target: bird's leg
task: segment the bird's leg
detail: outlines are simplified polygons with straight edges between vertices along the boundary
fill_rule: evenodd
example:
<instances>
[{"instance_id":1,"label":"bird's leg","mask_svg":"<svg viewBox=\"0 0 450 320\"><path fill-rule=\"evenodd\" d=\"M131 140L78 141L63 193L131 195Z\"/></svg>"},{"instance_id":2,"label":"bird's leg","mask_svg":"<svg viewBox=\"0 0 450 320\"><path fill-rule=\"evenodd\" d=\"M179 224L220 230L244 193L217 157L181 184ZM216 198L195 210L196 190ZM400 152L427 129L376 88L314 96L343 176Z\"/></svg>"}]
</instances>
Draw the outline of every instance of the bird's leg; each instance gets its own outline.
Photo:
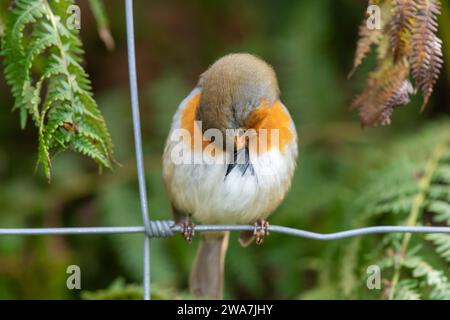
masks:
<instances>
[{"instance_id":1,"label":"bird's leg","mask_svg":"<svg viewBox=\"0 0 450 320\"><path fill-rule=\"evenodd\" d=\"M255 222L254 226L254 230L253 234L257 245L261 245L263 243L264 239L269 233L268 229L269 227L269 222L264 219L259 219Z\"/></svg>"},{"instance_id":2,"label":"bird's leg","mask_svg":"<svg viewBox=\"0 0 450 320\"><path fill-rule=\"evenodd\" d=\"M192 221L191 216L182 212L178 210L173 206L172 205L172 210L174 218L176 224L180 225L181 230L181 234L188 243L191 243L195 232L194 228L195 226Z\"/></svg>"},{"instance_id":3,"label":"bird's leg","mask_svg":"<svg viewBox=\"0 0 450 320\"><path fill-rule=\"evenodd\" d=\"M195 225L192 221L190 216L186 216L179 224L181 228L181 233L185 240L190 244L192 241L193 237L195 233Z\"/></svg>"}]
</instances>

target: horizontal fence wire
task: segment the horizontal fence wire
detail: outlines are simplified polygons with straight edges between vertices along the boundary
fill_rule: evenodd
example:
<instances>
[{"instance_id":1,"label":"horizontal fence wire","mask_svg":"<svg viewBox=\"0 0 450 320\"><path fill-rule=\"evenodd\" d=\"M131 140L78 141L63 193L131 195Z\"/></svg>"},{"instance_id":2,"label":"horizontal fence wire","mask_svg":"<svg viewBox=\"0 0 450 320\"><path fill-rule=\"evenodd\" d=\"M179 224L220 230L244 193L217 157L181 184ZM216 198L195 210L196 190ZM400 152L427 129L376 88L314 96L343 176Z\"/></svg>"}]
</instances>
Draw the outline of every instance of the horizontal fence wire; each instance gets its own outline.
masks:
<instances>
[{"instance_id":1,"label":"horizontal fence wire","mask_svg":"<svg viewBox=\"0 0 450 320\"><path fill-rule=\"evenodd\" d=\"M144 234L150 238L157 238L170 237L181 232L181 227L170 220L154 220L149 222L149 231L143 226L115 227L81 227L59 228L0 228L0 235L70 235L93 234L131 234L140 233ZM443 233L450 234L450 227L432 226L377 226L353 229L332 233L321 233L288 227L275 225L271 225L267 228L269 232L279 233L304 238L315 240L335 240L352 237L372 234L395 233ZM197 225L193 227L196 232L221 231L253 231L256 227L252 225Z\"/></svg>"},{"instance_id":2,"label":"horizontal fence wire","mask_svg":"<svg viewBox=\"0 0 450 320\"><path fill-rule=\"evenodd\" d=\"M0 228L0 236L78 235L121 234L144 234L143 273L144 300L150 299L150 238L156 238L171 237L181 232L181 227L170 220L150 220L148 208L143 159L139 109L134 40L133 13L133 0L125 0L126 27L128 52L129 76L131 101L138 181L143 226L92 227L34 228ZM332 233L320 233L288 227L275 225L269 225L268 232L280 233L307 239L327 241L371 234L394 233L445 233L450 234L450 227L432 226L377 226L354 229ZM256 226L250 225L196 225L193 229L197 232L220 231L254 231Z\"/></svg>"}]
</instances>

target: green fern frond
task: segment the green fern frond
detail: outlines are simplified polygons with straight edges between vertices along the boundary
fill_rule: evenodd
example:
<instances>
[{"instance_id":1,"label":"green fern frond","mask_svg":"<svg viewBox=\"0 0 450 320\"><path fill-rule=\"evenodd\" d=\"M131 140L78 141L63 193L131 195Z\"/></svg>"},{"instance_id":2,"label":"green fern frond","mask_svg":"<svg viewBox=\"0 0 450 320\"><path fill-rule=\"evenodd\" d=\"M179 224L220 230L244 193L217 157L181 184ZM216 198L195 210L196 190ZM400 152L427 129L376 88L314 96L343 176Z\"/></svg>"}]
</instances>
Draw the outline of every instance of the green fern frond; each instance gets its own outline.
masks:
<instances>
[{"instance_id":1,"label":"green fern frond","mask_svg":"<svg viewBox=\"0 0 450 320\"><path fill-rule=\"evenodd\" d=\"M450 144L450 123L446 122L432 126L407 139L401 139L385 151L392 156L387 163L385 155L383 159L386 164L374 175L369 178L364 189L355 201L352 209L357 217L356 227L385 224L412 225L434 224L439 225L450 225L450 182L448 175ZM375 264L380 266L386 289L383 293L384 298L399 299L450 299L450 270L449 266L450 256L450 235L436 234L424 236L408 234L387 234L375 239L362 238L357 252L344 252L343 263L351 262L346 268L353 271L364 270L364 266ZM353 292L357 292L359 297L366 297L368 293L361 281L353 285Z\"/></svg>"},{"instance_id":2,"label":"green fern frond","mask_svg":"<svg viewBox=\"0 0 450 320\"><path fill-rule=\"evenodd\" d=\"M90 157L101 167L111 168L112 144L105 122L92 95L90 81L87 74L81 64L83 51L77 30L65 25L68 18L67 9L74 2L69 0L54 1L40 0L16 0L6 23L5 35L2 40L2 53L4 57L6 83L10 84L15 103L14 109L19 110L21 127L24 128L29 114L39 131L38 163L42 165L47 178L50 179L50 158L63 150L71 149ZM43 62L40 68L34 64L38 57ZM24 32L25 28L30 28L31 32Z\"/></svg>"},{"instance_id":3,"label":"green fern frond","mask_svg":"<svg viewBox=\"0 0 450 320\"><path fill-rule=\"evenodd\" d=\"M426 236L426 239L432 242L433 242L436 247L436 252L445 260L449 263L450 263L450 235L446 234L431 234Z\"/></svg>"},{"instance_id":4,"label":"green fern frond","mask_svg":"<svg viewBox=\"0 0 450 320\"><path fill-rule=\"evenodd\" d=\"M403 264L406 268L409 268L412 272L412 277L413 277L419 280L416 284L416 289L423 288L427 289L430 288L429 297L431 299L437 299L441 300L450 299L450 284L447 276L446 276L444 271L435 268L421 257L415 256L405 260Z\"/></svg>"},{"instance_id":5,"label":"green fern frond","mask_svg":"<svg viewBox=\"0 0 450 320\"><path fill-rule=\"evenodd\" d=\"M407 280L402 280L398 285L397 293L395 297L395 299L400 300L419 300L422 298L421 297L420 293L416 291L417 286L418 282L417 280L409 279L405 279Z\"/></svg>"},{"instance_id":6,"label":"green fern frond","mask_svg":"<svg viewBox=\"0 0 450 320\"><path fill-rule=\"evenodd\" d=\"M427 207L426 207L428 211L435 213L434 217L433 218L435 222L442 222L448 224L450 223L450 203L445 201L437 200L431 200Z\"/></svg>"}]
</instances>

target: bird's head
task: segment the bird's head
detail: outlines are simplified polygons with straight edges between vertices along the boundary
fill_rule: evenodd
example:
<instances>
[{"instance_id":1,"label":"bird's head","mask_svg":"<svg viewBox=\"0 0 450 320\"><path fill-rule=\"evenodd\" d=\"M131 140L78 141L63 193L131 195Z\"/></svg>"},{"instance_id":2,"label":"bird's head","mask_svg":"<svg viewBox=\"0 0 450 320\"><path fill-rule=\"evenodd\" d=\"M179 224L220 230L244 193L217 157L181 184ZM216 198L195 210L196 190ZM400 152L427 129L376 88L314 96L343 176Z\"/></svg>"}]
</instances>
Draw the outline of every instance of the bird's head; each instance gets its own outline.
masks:
<instances>
[{"instance_id":1,"label":"bird's head","mask_svg":"<svg viewBox=\"0 0 450 320\"><path fill-rule=\"evenodd\" d=\"M227 135L227 129L239 130L244 133L248 128L248 120L250 115L263 103L271 105L279 99L279 89L276 75L272 67L261 59L246 53L241 53L237 54L230 54L223 57L210 66L208 70L201 75L199 82L201 89L200 103L196 115L196 119L202 122L202 128L203 132L212 128L220 130L224 139ZM241 143L236 140L237 146Z\"/></svg>"}]
</instances>

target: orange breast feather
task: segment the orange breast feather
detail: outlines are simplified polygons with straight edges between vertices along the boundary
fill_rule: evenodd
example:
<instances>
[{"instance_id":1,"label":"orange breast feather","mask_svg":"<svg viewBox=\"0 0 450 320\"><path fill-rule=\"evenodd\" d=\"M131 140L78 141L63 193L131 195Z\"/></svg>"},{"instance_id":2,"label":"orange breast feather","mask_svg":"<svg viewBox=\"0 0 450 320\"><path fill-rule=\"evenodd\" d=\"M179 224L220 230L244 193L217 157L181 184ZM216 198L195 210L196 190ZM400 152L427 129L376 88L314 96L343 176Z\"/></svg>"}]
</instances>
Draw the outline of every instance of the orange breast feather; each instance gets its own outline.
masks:
<instances>
[{"instance_id":1,"label":"orange breast feather","mask_svg":"<svg viewBox=\"0 0 450 320\"><path fill-rule=\"evenodd\" d=\"M202 150L212 142L203 139L201 129L195 124L196 118L196 112L199 105L200 99L200 93L196 93L187 103L186 106L182 112L181 119L181 127L189 132L190 138L191 139L190 144L193 149L197 145L194 145L194 137L198 137L202 139L202 143L196 143Z\"/></svg>"},{"instance_id":2,"label":"orange breast feather","mask_svg":"<svg viewBox=\"0 0 450 320\"><path fill-rule=\"evenodd\" d=\"M265 151L265 149L261 149L261 143L265 143L267 140L267 146L266 150L269 150L274 147L279 147L282 152L288 143L289 144L295 138L290 127L291 123L291 119L287 111L283 107L280 101L276 102L270 107L266 101L263 101L259 107L255 111L250 114L246 123L246 127L255 129L258 136L258 152L260 153ZM265 138L262 134L262 129L265 129ZM272 140L277 137L278 143ZM278 133L271 132L276 129ZM260 141L261 138L265 141Z\"/></svg>"}]
</instances>

